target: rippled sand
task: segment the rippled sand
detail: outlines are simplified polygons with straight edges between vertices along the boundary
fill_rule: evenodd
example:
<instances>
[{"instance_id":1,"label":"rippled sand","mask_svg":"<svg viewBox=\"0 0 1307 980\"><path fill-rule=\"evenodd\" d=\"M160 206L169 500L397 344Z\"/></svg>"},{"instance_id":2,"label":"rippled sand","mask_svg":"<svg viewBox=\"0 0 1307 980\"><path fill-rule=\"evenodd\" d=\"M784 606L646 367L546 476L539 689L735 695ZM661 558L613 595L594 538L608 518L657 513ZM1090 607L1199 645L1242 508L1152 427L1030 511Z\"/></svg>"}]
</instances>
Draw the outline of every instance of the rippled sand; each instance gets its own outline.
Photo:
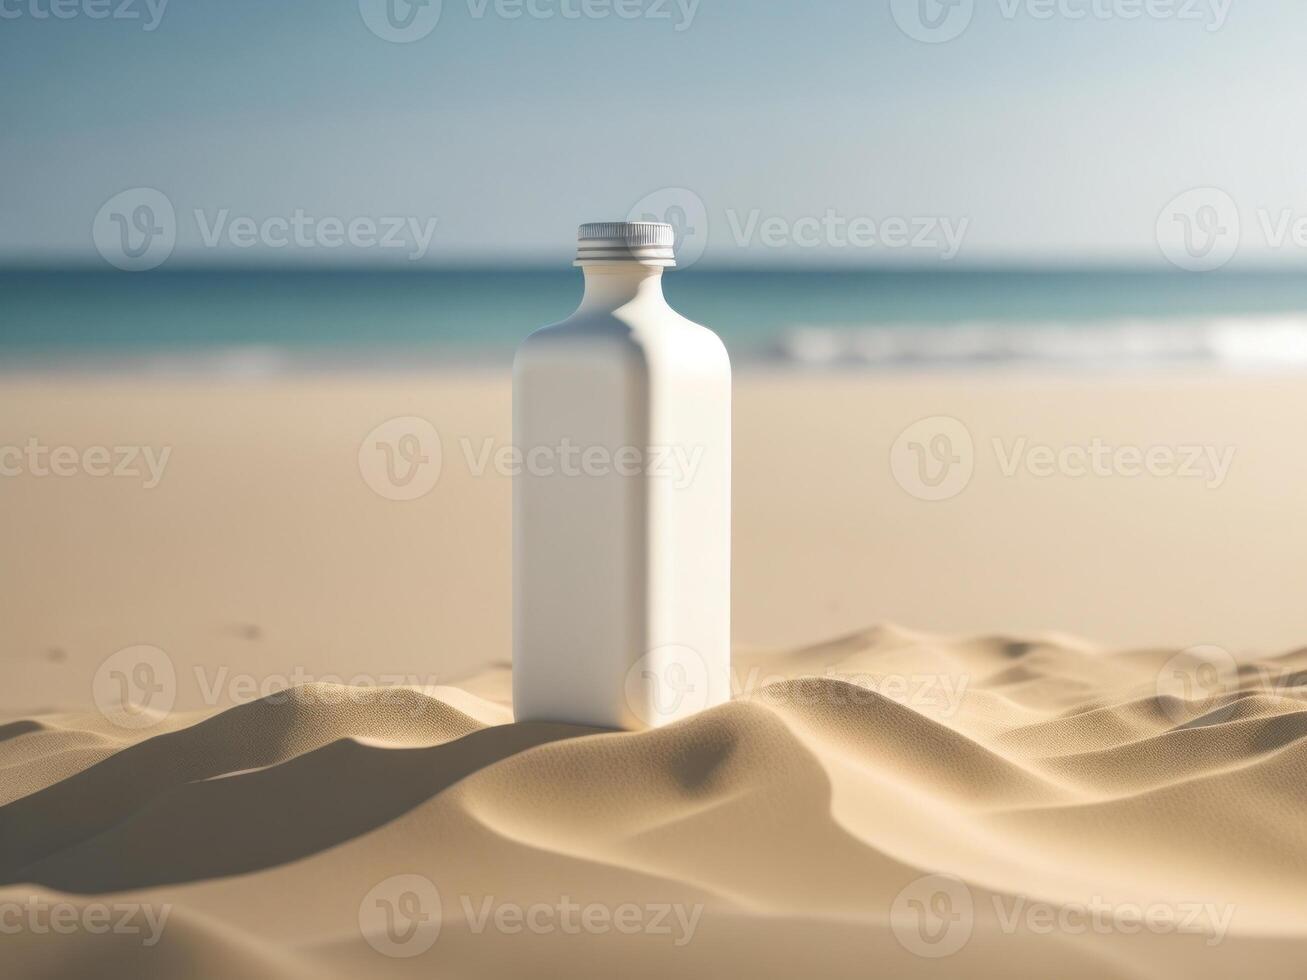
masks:
<instances>
[{"instance_id":1,"label":"rippled sand","mask_svg":"<svg viewBox=\"0 0 1307 980\"><path fill-rule=\"evenodd\" d=\"M1299 977L1307 950L1307 710L1307 651L1237 666L1169 649L1110 652L1061 636L955 639L881 627L808 648L738 654L735 701L658 732L612 733L559 725L512 725L507 669L491 670L456 688L356 689L320 685L218 711L169 716L145 731L128 731L99 716L36 716L0 728L0 901L22 928L4 938L5 976L221 976L1052 977ZM141 928L140 933L40 930L40 910L58 907L79 924L99 905ZM153 946L144 909L166 918Z\"/></svg>"}]
</instances>

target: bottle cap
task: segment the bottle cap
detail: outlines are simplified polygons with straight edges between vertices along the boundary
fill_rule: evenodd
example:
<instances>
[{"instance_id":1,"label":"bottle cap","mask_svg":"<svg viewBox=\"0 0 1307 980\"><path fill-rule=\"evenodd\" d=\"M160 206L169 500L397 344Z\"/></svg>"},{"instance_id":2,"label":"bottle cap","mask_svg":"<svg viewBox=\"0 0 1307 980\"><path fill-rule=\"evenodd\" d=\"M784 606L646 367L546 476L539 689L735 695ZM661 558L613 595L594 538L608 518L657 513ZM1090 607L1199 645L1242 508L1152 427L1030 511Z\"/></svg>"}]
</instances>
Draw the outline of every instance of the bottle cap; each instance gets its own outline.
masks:
<instances>
[{"instance_id":1,"label":"bottle cap","mask_svg":"<svg viewBox=\"0 0 1307 980\"><path fill-rule=\"evenodd\" d=\"M595 222L581 225L578 234L578 249L574 265L636 262L644 266L675 267L675 236L673 227L669 224L653 222Z\"/></svg>"}]
</instances>

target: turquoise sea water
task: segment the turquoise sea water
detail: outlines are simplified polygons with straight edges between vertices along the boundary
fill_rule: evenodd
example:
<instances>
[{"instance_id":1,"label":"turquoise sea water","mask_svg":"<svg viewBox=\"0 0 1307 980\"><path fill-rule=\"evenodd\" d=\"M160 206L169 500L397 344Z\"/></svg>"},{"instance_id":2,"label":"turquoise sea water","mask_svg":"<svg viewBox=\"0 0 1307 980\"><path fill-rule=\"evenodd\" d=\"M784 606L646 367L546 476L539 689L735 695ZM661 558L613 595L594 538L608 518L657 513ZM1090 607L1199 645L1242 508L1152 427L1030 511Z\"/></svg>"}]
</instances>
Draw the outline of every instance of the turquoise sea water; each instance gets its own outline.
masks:
<instances>
[{"instance_id":1,"label":"turquoise sea water","mask_svg":"<svg viewBox=\"0 0 1307 980\"><path fill-rule=\"evenodd\" d=\"M680 312L719 331L736 357L790 362L887 364L924 360L1222 357L1251 349L1273 360L1307 356L1307 275L1285 272L1022 271L1018 270L734 271L696 269L668 273L665 292ZM0 363L104 356L119 358L257 352L292 363L299 357L358 363L478 358L499 359L535 327L567 316L581 293L577 270L156 270L144 273L73 269L0 271Z\"/></svg>"}]
</instances>

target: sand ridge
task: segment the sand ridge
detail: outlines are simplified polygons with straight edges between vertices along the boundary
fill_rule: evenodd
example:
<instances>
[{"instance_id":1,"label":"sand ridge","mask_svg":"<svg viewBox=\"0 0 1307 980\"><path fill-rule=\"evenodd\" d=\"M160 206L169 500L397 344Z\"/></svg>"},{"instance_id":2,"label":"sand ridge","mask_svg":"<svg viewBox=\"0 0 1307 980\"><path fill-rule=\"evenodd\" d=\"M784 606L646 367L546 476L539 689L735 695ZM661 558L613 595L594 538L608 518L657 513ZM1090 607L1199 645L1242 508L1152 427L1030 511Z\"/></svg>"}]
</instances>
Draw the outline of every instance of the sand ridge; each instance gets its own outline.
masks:
<instances>
[{"instance_id":1,"label":"sand ridge","mask_svg":"<svg viewBox=\"0 0 1307 980\"><path fill-rule=\"evenodd\" d=\"M0 729L0 906L24 926L3 941L13 976L73 975L90 962L98 975L173 976L183 962L199 976L723 976L1224 976L1254 968L1266 976L1295 976L1307 943L1301 896L1307 893L1307 691L1303 651L1245 664L1210 685L1174 689L1177 650L1107 651L1066 636L956 638L882 626L798 650L738 652L734 701L657 732L617 733L564 725L507 725L508 672L500 667L452 688L341 690L318 686L221 710L174 715L152 730L124 731L99 716L33 716ZM30 926L33 907L62 906L78 922L88 906L169 908L169 921L152 947L124 934L57 936ZM429 947L404 946L369 910L403 910L386 889L418 876L438 894ZM609 915L627 906L640 930L563 928L569 902ZM535 931L494 915L538 906L549 927Z\"/></svg>"}]
</instances>

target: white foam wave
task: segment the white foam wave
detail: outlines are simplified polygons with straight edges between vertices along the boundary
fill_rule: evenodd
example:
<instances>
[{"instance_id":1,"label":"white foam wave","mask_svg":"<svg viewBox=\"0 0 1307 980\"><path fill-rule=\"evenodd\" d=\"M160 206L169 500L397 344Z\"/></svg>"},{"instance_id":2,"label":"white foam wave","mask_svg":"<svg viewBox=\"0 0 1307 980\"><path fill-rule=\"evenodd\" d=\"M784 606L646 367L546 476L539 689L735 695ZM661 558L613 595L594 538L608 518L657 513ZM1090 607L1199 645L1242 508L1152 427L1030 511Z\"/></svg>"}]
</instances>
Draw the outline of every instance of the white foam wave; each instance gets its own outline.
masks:
<instances>
[{"instance_id":1,"label":"white foam wave","mask_svg":"<svg viewBox=\"0 0 1307 980\"><path fill-rule=\"evenodd\" d=\"M1174 363L1200 363L1249 369L1307 365L1307 316L1271 316L1186 320L1170 319L1011 324L972 322L944 326L892 325L841 327L796 326L783 334L776 353L790 363L812 366L879 366L1007 364L1024 362L1076 366L1141 366Z\"/></svg>"}]
</instances>

